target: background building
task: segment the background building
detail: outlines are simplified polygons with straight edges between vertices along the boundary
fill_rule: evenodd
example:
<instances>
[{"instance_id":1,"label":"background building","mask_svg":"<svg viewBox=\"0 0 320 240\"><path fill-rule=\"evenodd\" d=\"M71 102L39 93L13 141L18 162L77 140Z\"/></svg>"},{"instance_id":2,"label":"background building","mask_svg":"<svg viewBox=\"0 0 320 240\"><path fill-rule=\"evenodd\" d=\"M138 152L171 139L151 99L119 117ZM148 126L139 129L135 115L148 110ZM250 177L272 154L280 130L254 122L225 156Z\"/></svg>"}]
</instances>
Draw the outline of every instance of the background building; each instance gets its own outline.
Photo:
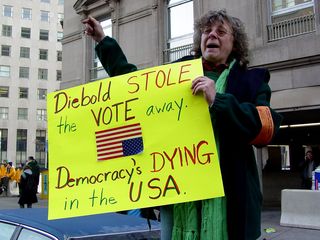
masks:
<instances>
[{"instance_id":1,"label":"background building","mask_svg":"<svg viewBox=\"0 0 320 240\"><path fill-rule=\"evenodd\" d=\"M270 201L280 202L280 188L299 188L299 162L303 160L305 149L314 149L315 158L319 160L320 126L320 21L319 13L320 9L319 0L248 0L244 1L230 0L143 0L136 1L124 0L80 0L65 2L65 11L69 13L65 18L64 25L62 82L61 87L66 88L92 81L102 77L104 72L97 61L94 52L94 44L89 37L84 36L81 20L91 15L101 21L108 22L113 37L117 39L129 61L142 68L163 64L188 54L192 45L193 19L197 18L208 10L226 8L229 14L240 18L244 23L248 34L251 53L250 67L265 67L269 68L271 75L270 85L273 92L271 106L282 113L284 117L283 125L279 133L270 146L257 150L258 162L262 170L268 162L267 169L271 170L272 174L264 170L263 179L265 192L272 188L273 193L266 194Z\"/></svg>"},{"instance_id":2,"label":"background building","mask_svg":"<svg viewBox=\"0 0 320 240\"><path fill-rule=\"evenodd\" d=\"M46 164L47 159L46 146L47 131L46 116L46 97L47 93L60 89L62 57L62 49L61 40L63 36L62 27L60 23L63 19L64 5L64 0L2 0L0 4L1 9L0 18L0 25L1 29L0 40L1 49L0 68L0 160L6 160L11 161L17 165L22 162L25 162L29 154L35 157L43 168Z\"/></svg>"}]
</instances>

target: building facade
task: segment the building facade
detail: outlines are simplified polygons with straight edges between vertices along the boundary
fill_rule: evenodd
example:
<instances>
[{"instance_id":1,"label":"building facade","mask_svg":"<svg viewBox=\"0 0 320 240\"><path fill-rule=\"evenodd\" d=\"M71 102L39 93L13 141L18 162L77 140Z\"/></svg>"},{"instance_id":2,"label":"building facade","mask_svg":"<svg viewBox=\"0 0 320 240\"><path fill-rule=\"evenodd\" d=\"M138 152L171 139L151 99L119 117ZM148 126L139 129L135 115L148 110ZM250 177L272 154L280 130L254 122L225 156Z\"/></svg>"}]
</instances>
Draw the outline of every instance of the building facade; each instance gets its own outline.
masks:
<instances>
[{"instance_id":1,"label":"building facade","mask_svg":"<svg viewBox=\"0 0 320 240\"><path fill-rule=\"evenodd\" d=\"M1 49L0 66L0 138L1 143L0 150L0 161L7 160L12 162L15 166L26 161L28 156L34 156L38 161L42 167L46 167L47 161L47 147L46 98L47 93L60 89L60 84L62 77L62 47L61 40L63 36L63 31L61 23L64 16L64 0L27 0L23 1L15 0L2 0L0 4L1 9L0 18L0 25L1 29L0 40Z\"/></svg>"},{"instance_id":2,"label":"building facade","mask_svg":"<svg viewBox=\"0 0 320 240\"><path fill-rule=\"evenodd\" d=\"M97 62L94 52L94 44L90 38L84 35L81 20L90 15L101 21L110 21L113 37L119 42L129 61L141 68L154 66L169 62L188 54L192 46L192 24L194 19L211 9L227 9L228 13L241 19L244 23L249 37L250 53L250 62L249 67L266 67L270 70L271 76L270 84L272 91L271 106L284 116L282 127L271 145L257 150L258 162L262 171L269 158L268 164L273 169L285 174L290 173L295 174L295 181L298 181L298 167L306 149L313 149L316 157L319 161L320 131L320 6L319 0L249 0L245 1L229 0L141 0L134 1L126 0L78 0L65 2L65 10L68 14L65 19L63 46L63 63L61 88L66 88L89 82L102 77L104 72Z\"/></svg>"}]
</instances>

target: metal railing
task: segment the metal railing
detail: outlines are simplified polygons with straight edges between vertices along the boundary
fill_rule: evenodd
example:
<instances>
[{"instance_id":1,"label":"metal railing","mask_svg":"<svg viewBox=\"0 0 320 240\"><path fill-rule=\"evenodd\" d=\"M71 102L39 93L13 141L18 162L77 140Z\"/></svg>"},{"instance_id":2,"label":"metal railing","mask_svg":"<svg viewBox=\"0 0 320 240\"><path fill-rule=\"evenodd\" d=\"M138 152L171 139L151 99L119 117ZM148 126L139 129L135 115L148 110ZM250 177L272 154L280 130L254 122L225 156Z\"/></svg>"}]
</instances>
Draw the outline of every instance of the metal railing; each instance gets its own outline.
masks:
<instances>
[{"instance_id":1,"label":"metal railing","mask_svg":"<svg viewBox=\"0 0 320 240\"><path fill-rule=\"evenodd\" d=\"M163 53L163 63L167 63L172 62L179 59L179 58L183 57L187 55L190 55L190 52L193 46L193 44L187 44L189 45L185 45L178 47L169 49L165 49Z\"/></svg>"},{"instance_id":2,"label":"metal railing","mask_svg":"<svg viewBox=\"0 0 320 240\"><path fill-rule=\"evenodd\" d=\"M271 24L272 25L267 25L268 37L268 41L272 41L290 37L300 35L307 33L314 32L315 30L315 15L313 14L311 15L307 15L287 20Z\"/></svg>"}]
</instances>

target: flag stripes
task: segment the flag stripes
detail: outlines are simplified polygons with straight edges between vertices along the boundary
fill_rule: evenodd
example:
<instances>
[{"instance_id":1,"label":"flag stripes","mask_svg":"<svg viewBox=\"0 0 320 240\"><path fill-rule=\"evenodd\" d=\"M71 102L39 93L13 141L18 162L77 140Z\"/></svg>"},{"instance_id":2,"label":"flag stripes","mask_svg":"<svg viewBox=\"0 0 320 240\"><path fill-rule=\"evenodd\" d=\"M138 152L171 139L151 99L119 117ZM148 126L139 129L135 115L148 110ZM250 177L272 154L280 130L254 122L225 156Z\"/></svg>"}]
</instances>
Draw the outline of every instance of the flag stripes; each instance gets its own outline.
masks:
<instances>
[{"instance_id":1,"label":"flag stripes","mask_svg":"<svg viewBox=\"0 0 320 240\"><path fill-rule=\"evenodd\" d=\"M123 142L130 139L141 138L142 134L141 127L139 123L135 123L137 124L133 124L119 127L100 131L96 132L97 155L98 160L106 160L120 157L124 155Z\"/></svg>"}]
</instances>

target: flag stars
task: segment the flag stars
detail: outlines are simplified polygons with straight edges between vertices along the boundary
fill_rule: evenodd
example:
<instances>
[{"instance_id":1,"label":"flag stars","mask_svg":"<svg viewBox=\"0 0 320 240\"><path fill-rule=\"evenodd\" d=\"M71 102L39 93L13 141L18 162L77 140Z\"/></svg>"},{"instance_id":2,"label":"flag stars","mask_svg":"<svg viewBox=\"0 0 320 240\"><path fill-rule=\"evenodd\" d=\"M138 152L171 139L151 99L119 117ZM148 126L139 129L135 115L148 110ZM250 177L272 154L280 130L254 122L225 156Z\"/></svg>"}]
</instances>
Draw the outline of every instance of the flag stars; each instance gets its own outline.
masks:
<instances>
[{"instance_id":1,"label":"flag stars","mask_svg":"<svg viewBox=\"0 0 320 240\"><path fill-rule=\"evenodd\" d=\"M142 137L137 138L130 139L123 141L123 148L124 156L128 156L137 154L142 152L143 150L143 144Z\"/></svg>"}]
</instances>

